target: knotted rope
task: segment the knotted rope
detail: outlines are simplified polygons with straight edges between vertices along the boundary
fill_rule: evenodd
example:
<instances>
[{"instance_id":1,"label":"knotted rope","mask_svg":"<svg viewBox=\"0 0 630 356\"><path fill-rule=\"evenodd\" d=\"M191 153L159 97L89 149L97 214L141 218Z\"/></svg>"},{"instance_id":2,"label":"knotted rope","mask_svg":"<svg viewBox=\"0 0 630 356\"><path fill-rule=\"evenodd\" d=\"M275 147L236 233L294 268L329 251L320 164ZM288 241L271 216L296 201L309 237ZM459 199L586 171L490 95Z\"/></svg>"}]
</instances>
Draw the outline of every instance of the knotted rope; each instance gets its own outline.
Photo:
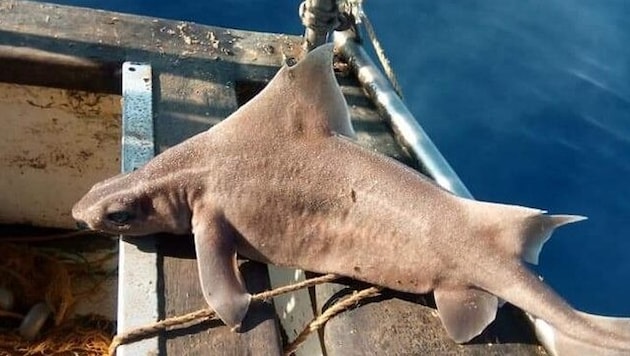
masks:
<instances>
[{"instance_id":1,"label":"knotted rope","mask_svg":"<svg viewBox=\"0 0 630 356\"><path fill-rule=\"evenodd\" d=\"M202 309L183 315L169 318L125 332L114 337L108 351L108 355L114 356L118 346L134 342L154 336L160 332L166 330L175 330L188 327L217 318L215 311L211 309ZM339 301L334 304L320 315L314 318L302 332L285 349L285 354L289 354L293 352L307 339L309 335L323 326L329 320L336 315L356 305L361 300L378 294L381 289L376 287L371 287L354 294ZM334 274L328 274L323 276L313 278L290 285L252 295L252 301L266 301L274 297L317 285L334 281L340 277Z\"/></svg>"}]
</instances>

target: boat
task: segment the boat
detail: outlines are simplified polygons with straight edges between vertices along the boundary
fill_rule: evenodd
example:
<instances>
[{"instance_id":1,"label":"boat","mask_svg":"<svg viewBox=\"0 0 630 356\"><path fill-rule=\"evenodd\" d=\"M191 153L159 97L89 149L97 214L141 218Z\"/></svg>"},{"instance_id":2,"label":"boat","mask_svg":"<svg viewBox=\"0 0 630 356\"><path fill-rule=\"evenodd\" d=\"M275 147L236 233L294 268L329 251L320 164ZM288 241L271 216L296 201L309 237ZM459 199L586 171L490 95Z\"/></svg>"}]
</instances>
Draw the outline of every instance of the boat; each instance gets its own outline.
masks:
<instances>
[{"instance_id":1,"label":"boat","mask_svg":"<svg viewBox=\"0 0 630 356\"><path fill-rule=\"evenodd\" d=\"M69 213L72 205L94 183L120 172L135 169L159 152L219 122L261 90L283 63L299 57L303 49L303 36L261 33L39 2L10 0L0 3L0 107L5 128L0 132L0 222L4 236L22 236L14 230L69 231L75 228ZM361 355L365 354L426 355L436 354L471 355L502 354L525 355L545 354L523 313L509 305L500 309L496 321L481 335L466 345L456 345L446 334L437 316L431 295L412 295L385 291L379 296L364 300L360 305L331 319L294 352L298 355ZM206 307L199 287L192 239L159 235L139 242L123 238L119 244L100 243L96 252L117 251L110 262L118 266L118 273L105 291L109 301L99 299L86 309L118 321L117 333ZM469 193L351 33L345 32L335 36L346 66L342 66L337 76L347 101L360 144L393 157L435 179L438 184L463 196ZM355 292L362 285L344 280L297 291L254 306L248 313L258 323L245 333L234 333L216 321L171 331L118 347L118 355L159 354L273 355L282 353L283 347L297 337L310 320L340 298ZM309 278L309 272L281 269L249 261L240 261L250 292L259 292ZM60 239L47 243L46 248L69 248ZM88 246L97 240L82 238Z\"/></svg>"}]
</instances>

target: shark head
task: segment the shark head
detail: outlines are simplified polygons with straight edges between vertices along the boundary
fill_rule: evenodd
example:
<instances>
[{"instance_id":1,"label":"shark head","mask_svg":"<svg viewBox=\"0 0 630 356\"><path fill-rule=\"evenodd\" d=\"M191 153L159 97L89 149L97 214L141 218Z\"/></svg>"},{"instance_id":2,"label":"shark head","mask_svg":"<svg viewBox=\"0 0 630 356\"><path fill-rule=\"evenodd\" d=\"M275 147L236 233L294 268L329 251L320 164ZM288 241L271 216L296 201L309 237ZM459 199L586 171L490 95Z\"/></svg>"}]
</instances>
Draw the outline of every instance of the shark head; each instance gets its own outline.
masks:
<instances>
[{"instance_id":1,"label":"shark head","mask_svg":"<svg viewBox=\"0 0 630 356\"><path fill-rule=\"evenodd\" d=\"M173 192L166 189L161 185L149 185L139 172L133 172L116 176L94 185L72 208L72 216L77 222L77 226L82 229L89 229L114 234L121 234L129 236L139 236L162 232L181 234L190 230L190 220L185 208L174 206ZM173 213L177 208L177 214Z\"/></svg>"}]
</instances>

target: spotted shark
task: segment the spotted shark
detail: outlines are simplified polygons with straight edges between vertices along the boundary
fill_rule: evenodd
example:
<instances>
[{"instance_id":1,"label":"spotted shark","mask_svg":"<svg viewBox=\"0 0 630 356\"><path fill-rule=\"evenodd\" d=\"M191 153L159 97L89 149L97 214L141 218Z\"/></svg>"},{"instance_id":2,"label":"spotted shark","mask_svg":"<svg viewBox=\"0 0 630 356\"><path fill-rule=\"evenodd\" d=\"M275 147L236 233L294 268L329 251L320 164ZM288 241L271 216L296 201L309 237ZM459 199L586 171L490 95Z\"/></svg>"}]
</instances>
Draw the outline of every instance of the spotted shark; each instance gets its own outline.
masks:
<instances>
[{"instance_id":1,"label":"spotted shark","mask_svg":"<svg viewBox=\"0 0 630 356\"><path fill-rule=\"evenodd\" d=\"M585 219L575 215L548 215L545 211L519 206L476 201L455 196L418 172L390 158L356 145L345 101L332 70L332 47L327 45L314 50L293 66L285 65L258 95L216 126L164 151L138 170L99 182L72 208L72 215L82 227L117 234L133 236L157 233L194 234L201 286L205 299L226 325L238 330L252 300L236 264L237 253L257 261L322 273L334 273L403 292L426 293L433 291L439 316L450 337L460 344L480 334L494 319L501 301L507 301L528 313L540 327L542 339L552 353L560 355L589 354L630 355L630 319L597 316L578 312L528 269L527 263L536 264L543 244L557 227Z\"/></svg>"}]
</instances>

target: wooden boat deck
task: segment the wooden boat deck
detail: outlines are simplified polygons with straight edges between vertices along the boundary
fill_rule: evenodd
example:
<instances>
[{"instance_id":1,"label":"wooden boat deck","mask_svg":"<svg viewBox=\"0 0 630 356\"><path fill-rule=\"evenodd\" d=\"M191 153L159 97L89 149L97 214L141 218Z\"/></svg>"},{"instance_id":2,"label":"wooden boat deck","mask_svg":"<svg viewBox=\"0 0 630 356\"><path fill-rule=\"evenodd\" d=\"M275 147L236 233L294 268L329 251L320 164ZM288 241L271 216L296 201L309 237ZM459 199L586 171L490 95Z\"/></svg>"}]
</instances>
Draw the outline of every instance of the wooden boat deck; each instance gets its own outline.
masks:
<instances>
[{"instance_id":1,"label":"wooden boat deck","mask_svg":"<svg viewBox=\"0 0 630 356\"><path fill-rule=\"evenodd\" d=\"M300 49L300 37L232 30L188 23L25 1L3 1L0 5L0 81L5 82L121 94L121 63L130 60L151 63L153 70L154 92L154 126L157 150L161 151L211 126L227 116L264 86L285 59L298 57ZM487 355L492 354L533 355L544 354L520 312L510 307L501 308L496 323L469 345L455 345L446 335L428 297L385 292L383 296L333 319L318 336L325 355L358 355L379 353L396 355L423 354ZM281 353L283 339L273 307L268 303L257 305L250 310L245 327L249 332L236 334L218 323L207 323L200 326L162 334L158 337L160 354L177 355L240 354L271 355ZM199 288L192 240L184 237L157 236L159 277L157 289L160 318L183 314L206 306ZM353 77L340 77L360 143L395 157L412 166L420 166L401 149ZM246 261L241 265L249 290L255 292L270 288L267 267L258 263ZM332 298L353 290L352 284L329 284L315 288L313 306L320 312ZM289 339L295 337L294 331L287 331Z\"/></svg>"}]
</instances>

